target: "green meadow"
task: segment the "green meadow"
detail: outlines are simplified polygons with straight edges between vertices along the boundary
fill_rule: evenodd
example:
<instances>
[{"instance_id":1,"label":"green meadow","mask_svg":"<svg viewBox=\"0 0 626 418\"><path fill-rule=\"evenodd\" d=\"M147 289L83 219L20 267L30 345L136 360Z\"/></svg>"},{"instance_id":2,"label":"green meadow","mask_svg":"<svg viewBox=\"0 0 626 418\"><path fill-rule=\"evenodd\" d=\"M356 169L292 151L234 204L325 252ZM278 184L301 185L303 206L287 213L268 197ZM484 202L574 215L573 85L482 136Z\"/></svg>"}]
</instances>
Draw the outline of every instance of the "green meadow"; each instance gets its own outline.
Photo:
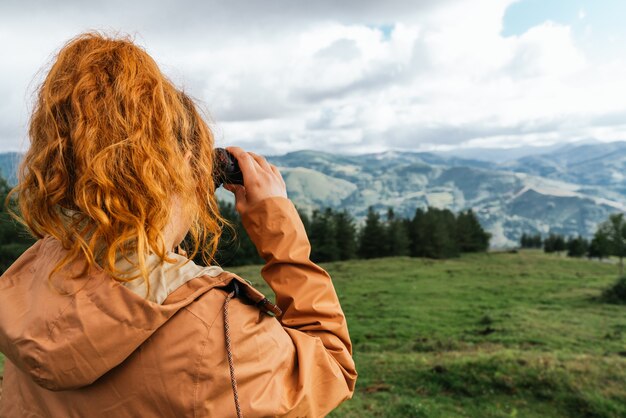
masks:
<instances>
[{"instance_id":1,"label":"green meadow","mask_svg":"<svg viewBox=\"0 0 626 418\"><path fill-rule=\"evenodd\" d=\"M539 251L529 250L516 253L489 253L464 255L457 259L441 260L401 257L326 263L321 264L331 275L348 321L359 378L353 399L345 402L329 416L336 417L626 417L626 305L604 304L598 298L601 291L616 280L616 265L544 254ZM260 265L228 268L252 282L267 295L273 295L260 276Z\"/></svg>"},{"instance_id":2,"label":"green meadow","mask_svg":"<svg viewBox=\"0 0 626 418\"><path fill-rule=\"evenodd\" d=\"M626 417L626 305L603 304L597 298L602 290L616 280L616 265L549 255L531 249L519 253L488 253L464 255L459 259L437 260L402 257L327 263L321 264L331 275L348 321L359 378L353 399L346 402L329 416L338 417ZM259 265L229 269L254 282L260 290L272 294L259 275Z\"/></svg>"}]
</instances>

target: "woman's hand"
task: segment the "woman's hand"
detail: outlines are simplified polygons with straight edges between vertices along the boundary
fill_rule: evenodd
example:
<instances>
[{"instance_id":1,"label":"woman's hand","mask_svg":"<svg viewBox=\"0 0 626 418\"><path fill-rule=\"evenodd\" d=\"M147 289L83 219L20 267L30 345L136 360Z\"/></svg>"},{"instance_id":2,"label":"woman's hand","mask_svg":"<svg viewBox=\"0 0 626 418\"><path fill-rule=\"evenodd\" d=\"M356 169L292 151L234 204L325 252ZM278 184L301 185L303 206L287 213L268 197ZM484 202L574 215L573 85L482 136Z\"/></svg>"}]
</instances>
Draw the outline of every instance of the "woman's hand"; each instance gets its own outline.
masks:
<instances>
[{"instance_id":1,"label":"woman's hand","mask_svg":"<svg viewBox=\"0 0 626 418\"><path fill-rule=\"evenodd\" d=\"M243 176L244 181L244 185L224 184L224 188L234 193L236 202L235 206L240 215L243 215L248 209L256 203L264 199L275 196L281 196L287 198L286 185L277 167L267 162L265 158L252 152L247 152L239 147L231 146L226 148L237 160Z\"/></svg>"}]
</instances>

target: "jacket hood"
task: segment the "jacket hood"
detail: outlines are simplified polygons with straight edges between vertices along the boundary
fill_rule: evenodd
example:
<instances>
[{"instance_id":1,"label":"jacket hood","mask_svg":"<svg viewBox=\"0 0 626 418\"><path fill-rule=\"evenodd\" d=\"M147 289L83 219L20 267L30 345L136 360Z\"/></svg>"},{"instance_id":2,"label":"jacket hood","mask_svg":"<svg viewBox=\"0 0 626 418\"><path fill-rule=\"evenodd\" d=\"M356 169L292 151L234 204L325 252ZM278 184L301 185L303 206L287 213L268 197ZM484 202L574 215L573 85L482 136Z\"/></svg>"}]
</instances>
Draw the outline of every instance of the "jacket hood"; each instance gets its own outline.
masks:
<instances>
[{"instance_id":1,"label":"jacket hood","mask_svg":"<svg viewBox=\"0 0 626 418\"><path fill-rule=\"evenodd\" d=\"M82 277L75 279L66 278L81 271L84 265L80 259L66 266L47 280L49 274L56 264L67 252L58 240L47 235L25 251L0 278L0 350L20 369L27 374L39 385L50 390L74 389L90 384L123 361L177 312L214 287L226 286L233 279L237 280L244 295L255 303L260 302L270 310L273 306L264 296L235 274L217 269L220 273L215 276L205 274L181 285L160 304L145 299L113 279L98 266Z\"/></svg>"}]
</instances>

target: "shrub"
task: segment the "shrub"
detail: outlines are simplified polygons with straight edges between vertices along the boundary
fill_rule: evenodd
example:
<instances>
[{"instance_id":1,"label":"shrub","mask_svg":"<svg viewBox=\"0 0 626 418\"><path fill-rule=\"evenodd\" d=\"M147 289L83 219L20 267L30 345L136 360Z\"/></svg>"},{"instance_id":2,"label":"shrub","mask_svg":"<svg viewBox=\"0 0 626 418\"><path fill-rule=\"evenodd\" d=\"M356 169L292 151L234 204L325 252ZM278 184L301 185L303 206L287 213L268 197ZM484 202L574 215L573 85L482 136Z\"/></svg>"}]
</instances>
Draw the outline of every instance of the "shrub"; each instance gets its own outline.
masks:
<instances>
[{"instance_id":1,"label":"shrub","mask_svg":"<svg viewBox=\"0 0 626 418\"><path fill-rule=\"evenodd\" d=\"M612 303L622 304L626 304L626 276L619 279L612 285L608 288L604 290L602 294L602 298L605 302Z\"/></svg>"}]
</instances>

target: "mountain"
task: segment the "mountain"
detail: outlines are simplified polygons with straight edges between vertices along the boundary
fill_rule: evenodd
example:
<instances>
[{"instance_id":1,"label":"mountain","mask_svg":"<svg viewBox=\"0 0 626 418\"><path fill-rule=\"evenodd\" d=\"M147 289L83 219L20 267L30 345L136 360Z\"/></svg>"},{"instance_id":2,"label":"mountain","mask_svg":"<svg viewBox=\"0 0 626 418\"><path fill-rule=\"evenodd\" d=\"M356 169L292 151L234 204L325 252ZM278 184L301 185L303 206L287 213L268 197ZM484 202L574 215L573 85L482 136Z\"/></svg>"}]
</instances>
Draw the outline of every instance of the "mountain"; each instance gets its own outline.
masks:
<instances>
[{"instance_id":1,"label":"mountain","mask_svg":"<svg viewBox=\"0 0 626 418\"><path fill-rule=\"evenodd\" d=\"M445 207L455 211L471 208L477 213L481 222L493 235L492 245L500 247L515 245L523 232L547 234L551 232L589 237L594 233L598 223L604 221L610 213L626 211L626 186L621 173L626 173L626 142L608 144L598 143L552 147L543 154L529 155L507 162L482 161L438 153L418 153L391 151L355 156L344 156L314 151L298 151L279 156L268 156L268 160L282 169L287 184L291 174L283 168L303 167L318 171L327 176L342 179L355 186L353 192L341 200L341 204L329 201L327 205L338 208L346 207L361 223L370 204L382 214L389 206L402 216L413 216L415 209L428 206ZM311 203L298 199L302 191L292 199L301 207L310 208ZM315 195L320 192L312 189L307 192Z\"/></svg>"},{"instance_id":2,"label":"mountain","mask_svg":"<svg viewBox=\"0 0 626 418\"><path fill-rule=\"evenodd\" d=\"M622 195L626 195L626 142L614 142L612 143L574 146L570 145L561 148L551 153L525 157L506 163L500 164L500 168L512 171L527 173L543 177L584 185L605 187Z\"/></svg>"},{"instance_id":3,"label":"mountain","mask_svg":"<svg viewBox=\"0 0 626 418\"><path fill-rule=\"evenodd\" d=\"M434 153L443 157L453 157L474 160L486 161L494 163L500 163L519 159L527 156L545 154L555 151L563 145L556 143L555 145L533 146L522 146L511 148L463 148L446 151L435 151Z\"/></svg>"},{"instance_id":4,"label":"mountain","mask_svg":"<svg viewBox=\"0 0 626 418\"><path fill-rule=\"evenodd\" d=\"M412 217L416 209L431 206L450 209L456 212L469 208L475 211L484 227L492 234L492 247L503 247L516 245L522 233L556 233L591 237L599 223L615 212L626 212L626 185L623 177L626 172L626 141L608 144L583 144L554 148L543 154L529 155L507 162L485 161L438 153L389 151L359 155L344 155L308 150L298 151L276 156L267 156L267 160L279 167L287 185L289 196L299 208L309 212L315 208L329 206L336 209L347 208L360 224L364 221L368 206L372 206L382 214L391 206L399 216ZM221 189L217 193L219 198L233 202L232 194Z\"/></svg>"}]
</instances>

